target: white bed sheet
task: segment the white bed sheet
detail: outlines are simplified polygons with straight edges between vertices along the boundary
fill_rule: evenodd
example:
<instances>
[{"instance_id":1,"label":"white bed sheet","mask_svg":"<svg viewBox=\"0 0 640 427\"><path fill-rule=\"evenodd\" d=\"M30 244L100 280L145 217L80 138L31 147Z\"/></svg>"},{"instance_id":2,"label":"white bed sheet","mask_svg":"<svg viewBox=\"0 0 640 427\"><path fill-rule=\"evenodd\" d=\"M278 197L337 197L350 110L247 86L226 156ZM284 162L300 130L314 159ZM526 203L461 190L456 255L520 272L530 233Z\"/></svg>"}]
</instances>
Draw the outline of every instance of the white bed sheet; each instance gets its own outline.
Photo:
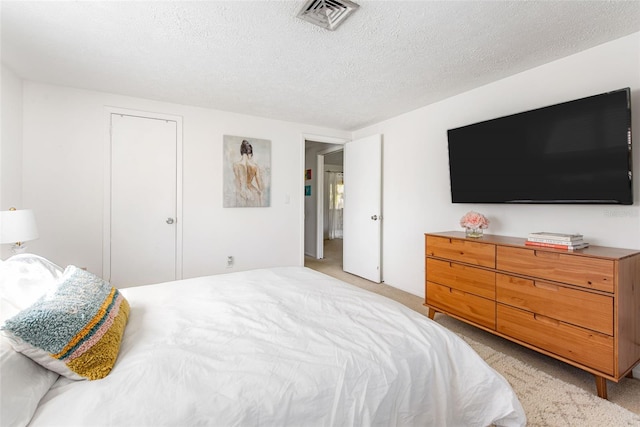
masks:
<instances>
[{"instance_id":1,"label":"white bed sheet","mask_svg":"<svg viewBox=\"0 0 640 427\"><path fill-rule=\"evenodd\" d=\"M286 267L218 275L121 290L130 303L132 311L115 368L104 380L76 381L60 378L42 399L30 426L200 426L451 426L524 425L526 420L521 406L507 381L493 370L459 337L423 316L394 301L360 289L304 267Z\"/></svg>"}]
</instances>

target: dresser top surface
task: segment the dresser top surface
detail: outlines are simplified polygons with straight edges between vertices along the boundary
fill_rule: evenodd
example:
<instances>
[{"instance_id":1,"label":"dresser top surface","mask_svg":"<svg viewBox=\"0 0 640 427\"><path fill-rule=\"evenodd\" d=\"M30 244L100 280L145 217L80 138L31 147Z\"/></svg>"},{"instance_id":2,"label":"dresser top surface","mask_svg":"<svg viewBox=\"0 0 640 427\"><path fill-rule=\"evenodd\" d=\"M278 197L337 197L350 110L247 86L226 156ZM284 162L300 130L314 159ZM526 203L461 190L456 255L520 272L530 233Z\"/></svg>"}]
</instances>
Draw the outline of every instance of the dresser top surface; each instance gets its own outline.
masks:
<instances>
[{"instance_id":1,"label":"dresser top surface","mask_svg":"<svg viewBox=\"0 0 640 427\"><path fill-rule=\"evenodd\" d=\"M591 245L584 249L575 250L557 249L545 247L534 247L524 245L527 239L509 236L486 234L479 238L467 238L464 231L447 231L442 232L425 233L425 235L466 240L471 242L495 244L528 249L533 250L539 250L552 252L556 252L595 257L617 259L624 258L635 255L640 254L640 250L619 248Z\"/></svg>"}]
</instances>

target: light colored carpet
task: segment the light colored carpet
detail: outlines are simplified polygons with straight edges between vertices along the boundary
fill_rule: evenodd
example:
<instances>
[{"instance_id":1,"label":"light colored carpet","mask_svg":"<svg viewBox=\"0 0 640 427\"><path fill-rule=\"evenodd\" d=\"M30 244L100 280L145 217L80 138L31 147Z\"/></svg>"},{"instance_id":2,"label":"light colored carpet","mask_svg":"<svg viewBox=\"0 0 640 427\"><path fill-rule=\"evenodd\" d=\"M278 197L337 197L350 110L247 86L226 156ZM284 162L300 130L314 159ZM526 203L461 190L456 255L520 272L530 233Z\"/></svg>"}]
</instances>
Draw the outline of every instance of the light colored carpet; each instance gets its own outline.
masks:
<instances>
[{"instance_id":1,"label":"light colored carpet","mask_svg":"<svg viewBox=\"0 0 640 427\"><path fill-rule=\"evenodd\" d=\"M593 375L564 363L538 353L444 315L438 313L434 319L443 326L457 333L490 365L507 379L514 389L524 407L530 426L640 426L640 379L623 378L619 383L608 381L608 401L597 397ZM428 313L422 298L384 284L377 284L342 271L342 243L339 239L325 242L325 258L320 260L305 256L306 266L357 286L393 299L424 315Z\"/></svg>"},{"instance_id":2,"label":"light colored carpet","mask_svg":"<svg viewBox=\"0 0 640 427\"><path fill-rule=\"evenodd\" d=\"M514 358L464 336L460 335L486 362L508 380L519 398L527 417L528 426L552 426L556 427L565 426L595 427L610 426L640 426L640 415L627 410L609 401L601 399L594 393L590 393L581 388L555 378Z\"/></svg>"}]
</instances>

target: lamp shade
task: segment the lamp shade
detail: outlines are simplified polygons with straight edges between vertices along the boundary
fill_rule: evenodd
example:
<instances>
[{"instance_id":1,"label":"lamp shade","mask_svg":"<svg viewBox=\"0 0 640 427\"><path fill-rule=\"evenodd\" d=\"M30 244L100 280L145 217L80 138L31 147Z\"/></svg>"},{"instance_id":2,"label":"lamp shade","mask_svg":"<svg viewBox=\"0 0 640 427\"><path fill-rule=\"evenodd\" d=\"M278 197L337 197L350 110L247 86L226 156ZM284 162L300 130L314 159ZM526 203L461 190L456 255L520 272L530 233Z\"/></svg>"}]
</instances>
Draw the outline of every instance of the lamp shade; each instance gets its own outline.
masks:
<instances>
[{"instance_id":1,"label":"lamp shade","mask_svg":"<svg viewBox=\"0 0 640 427\"><path fill-rule=\"evenodd\" d=\"M0 243L15 243L33 240L39 238L34 215L32 210L28 209L18 210L0 211Z\"/></svg>"}]
</instances>

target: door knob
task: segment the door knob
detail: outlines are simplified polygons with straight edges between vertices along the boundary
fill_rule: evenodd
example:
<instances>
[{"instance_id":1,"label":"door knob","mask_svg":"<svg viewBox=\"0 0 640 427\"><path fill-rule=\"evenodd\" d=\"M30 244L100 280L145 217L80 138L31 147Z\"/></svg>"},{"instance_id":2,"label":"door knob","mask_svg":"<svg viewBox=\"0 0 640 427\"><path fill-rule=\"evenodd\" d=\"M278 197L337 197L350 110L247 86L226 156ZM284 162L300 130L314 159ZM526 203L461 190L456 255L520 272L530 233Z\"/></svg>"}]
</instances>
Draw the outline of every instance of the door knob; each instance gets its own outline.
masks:
<instances>
[{"instance_id":1,"label":"door knob","mask_svg":"<svg viewBox=\"0 0 640 427\"><path fill-rule=\"evenodd\" d=\"M373 215L372 217L371 215L371 219L375 221L376 220L378 219L377 215Z\"/></svg>"},{"instance_id":2,"label":"door knob","mask_svg":"<svg viewBox=\"0 0 640 427\"><path fill-rule=\"evenodd\" d=\"M172 224L174 223L174 219L170 217L168 219L167 217L166 223L168 224Z\"/></svg>"}]
</instances>

